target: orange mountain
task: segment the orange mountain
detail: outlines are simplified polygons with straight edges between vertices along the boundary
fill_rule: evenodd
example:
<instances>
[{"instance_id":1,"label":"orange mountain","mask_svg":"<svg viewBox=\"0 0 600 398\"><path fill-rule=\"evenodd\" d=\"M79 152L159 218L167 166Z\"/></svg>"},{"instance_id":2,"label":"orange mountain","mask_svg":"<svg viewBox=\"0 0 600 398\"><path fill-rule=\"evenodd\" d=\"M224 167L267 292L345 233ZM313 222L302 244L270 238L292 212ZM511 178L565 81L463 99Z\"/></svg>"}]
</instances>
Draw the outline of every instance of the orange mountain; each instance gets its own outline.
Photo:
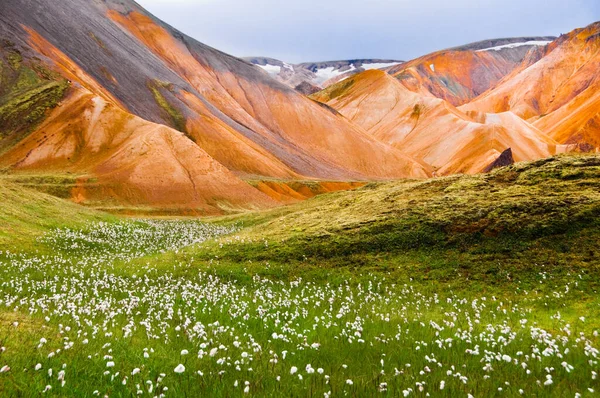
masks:
<instances>
[{"instance_id":1,"label":"orange mountain","mask_svg":"<svg viewBox=\"0 0 600 398\"><path fill-rule=\"evenodd\" d=\"M373 70L365 72L353 78L347 79L313 96L317 100L329 105L366 130L374 137L397 148L410 156L421 159L435 168L438 174L467 173L481 172L507 149L511 148L516 161L529 160L548 156L562 150L555 141L536 128L509 112L498 114L487 114L474 112L464 113L447 102L429 95L420 95L409 90L396 79L385 72Z\"/></svg>"},{"instance_id":2,"label":"orange mountain","mask_svg":"<svg viewBox=\"0 0 600 398\"><path fill-rule=\"evenodd\" d=\"M0 3L0 57L9 68L1 68L10 79L2 79L0 90L12 93L7 100L7 120L15 120L18 113L36 114L36 120L18 125L0 120L0 164L16 169L26 168L86 172L114 187L121 185L118 192L97 192L153 205L184 204L215 209L213 202L239 204L245 201L249 207L268 205L273 202L263 193L238 178L261 178L349 180L366 180L429 176L428 166L375 139L337 113L274 81L251 64L201 44L158 20L130 0L96 2L73 0L69 5L49 0L7 0ZM200 157L213 174L210 184L195 180L195 173L186 162ZM98 131L89 117L98 112L107 132ZM160 162L171 163L181 161L171 180L167 176L172 170ZM31 86L26 93L20 90L21 79L31 79ZM147 154L161 155L143 167ZM45 91L50 85L64 87L50 92ZM207 177L206 169L197 172ZM103 112L96 106L101 100ZM191 159L179 159L186 153Z\"/></svg>"},{"instance_id":3,"label":"orange mountain","mask_svg":"<svg viewBox=\"0 0 600 398\"><path fill-rule=\"evenodd\" d=\"M430 95L443 99L456 106L466 103L486 91L521 64L531 52L535 52L555 38L549 37L531 37L522 38L489 40L475 43L460 47L436 52L397 66L390 69L389 73L397 79L408 89L422 95Z\"/></svg>"},{"instance_id":4,"label":"orange mountain","mask_svg":"<svg viewBox=\"0 0 600 398\"><path fill-rule=\"evenodd\" d=\"M540 129L560 143L577 145L581 150L592 151L600 149L600 61L600 21L585 28L576 30L561 37L548 46L540 60L532 64L525 64L504 78L495 89L490 90L462 108L466 110L475 110L485 112L496 112L511 111Z\"/></svg>"},{"instance_id":5,"label":"orange mountain","mask_svg":"<svg viewBox=\"0 0 600 398\"><path fill-rule=\"evenodd\" d=\"M80 177L72 199L85 203L97 202L214 214L241 209L262 208L309 198L320 193L355 187L367 181L400 178L424 178L434 174L475 173L516 161L540 158L570 149L593 150L600 147L599 84L600 23L575 31L546 45L548 38L499 39L437 52L383 71L372 70L347 78L309 98L277 81L252 64L199 43L152 16L132 0L72 0L68 3L48 0L3 0L0 4L0 167L16 171L71 173Z\"/></svg>"}]
</instances>

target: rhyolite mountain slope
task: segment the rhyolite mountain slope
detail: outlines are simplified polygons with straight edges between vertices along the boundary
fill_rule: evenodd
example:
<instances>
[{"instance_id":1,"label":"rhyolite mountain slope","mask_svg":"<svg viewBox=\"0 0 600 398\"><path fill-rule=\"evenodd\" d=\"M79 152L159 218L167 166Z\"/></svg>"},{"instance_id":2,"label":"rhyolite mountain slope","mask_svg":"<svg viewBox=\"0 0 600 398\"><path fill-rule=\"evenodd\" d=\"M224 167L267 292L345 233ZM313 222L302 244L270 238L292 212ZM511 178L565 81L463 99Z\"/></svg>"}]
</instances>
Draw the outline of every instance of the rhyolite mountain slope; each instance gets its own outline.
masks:
<instances>
[{"instance_id":1,"label":"rhyolite mountain slope","mask_svg":"<svg viewBox=\"0 0 600 398\"><path fill-rule=\"evenodd\" d=\"M332 107L382 141L401 149L404 153L423 160L435 168L437 174L485 172L491 165L502 161L509 148L514 161L535 159L566 151L597 151L600 146L600 57L600 22L548 42L546 38L529 38L481 42L432 54L389 69L387 74L371 71L346 79L311 97ZM463 105L457 108L452 104Z\"/></svg>"},{"instance_id":2,"label":"rhyolite mountain slope","mask_svg":"<svg viewBox=\"0 0 600 398\"><path fill-rule=\"evenodd\" d=\"M275 60L254 60L259 66L208 47L160 21L131 0L5 0L0 3L0 168L13 172L69 173L78 177L71 197L79 202L112 201L116 204L188 210L207 214L266 207L306 198L316 193L356 186L350 182L420 177L444 174L481 172L493 164L502 163L509 147L514 161L542 158L570 149L593 150L598 147L598 24L574 31L546 45L548 38L499 39L438 52L407 63L393 65L396 61L362 60L301 64L299 76L318 80L301 80L299 89L308 94L336 79L344 79L309 98L268 74L297 70L295 65L274 65ZM317 186L289 184L291 180L320 180Z\"/></svg>"},{"instance_id":3,"label":"rhyolite mountain slope","mask_svg":"<svg viewBox=\"0 0 600 398\"><path fill-rule=\"evenodd\" d=\"M492 39L432 53L389 69L389 73L397 79L410 90L425 95L431 95L445 100L456 106L464 104L493 87L497 82L517 68L530 53L537 51L550 43L555 37L525 37L523 38Z\"/></svg>"},{"instance_id":4,"label":"rhyolite mountain slope","mask_svg":"<svg viewBox=\"0 0 600 398\"><path fill-rule=\"evenodd\" d=\"M2 91L11 94L0 100L1 149L0 165L16 169L68 171L82 171L100 179L99 185L118 188L104 191L152 204L201 207L210 202L211 211L235 205L264 206L272 202L267 196L242 181L238 177L314 178L340 180L363 180L428 176L428 166L412 159L373 138L344 118L278 82L248 63L197 42L158 20L130 0L86 1L8 0L0 3L0 33L3 72L10 69L11 80L2 79ZM38 115L35 120L19 125L9 125L19 111ZM196 180L196 165L201 157L202 172L212 183L206 184ZM168 178L170 167L176 167L183 181ZM107 135L98 134L94 123L106 125ZM143 130L154 138L144 140L138 130L144 124ZM164 170L163 175L157 177L156 170Z\"/></svg>"},{"instance_id":5,"label":"rhyolite mountain slope","mask_svg":"<svg viewBox=\"0 0 600 398\"><path fill-rule=\"evenodd\" d=\"M412 92L392 76L382 71L372 70L344 80L311 97L316 100L327 104L367 131L374 137L432 165L438 174L469 173L481 172L508 148L512 148L515 160L520 161L542 158L565 150L555 141L512 113L490 114L474 112L464 113L445 100Z\"/></svg>"},{"instance_id":6,"label":"rhyolite mountain slope","mask_svg":"<svg viewBox=\"0 0 600 398\"><path fill-rule=\"evenodd\" d=\"M263 57L248 57L244 59L262 69L275 79L303 93L309 85L320 88L325 88L334 83L339 79L363 72L367 70L388 68L402 63L403 61L394 60L372 59L363 59L317 62L309 62L297 64L290 64L273 58Z\"/></svg>"},{"instance_id":7,"label":"rhyolite mountain slope","mask_svg":"<svg viewBox=\"0 0 600 398\"><path fill-rule=\"evenodd\" d=\"M537 62L523 65L507 76L492 90L488 91L468 104L464 105L464 109L488 112L498 112L511 111L529 122L559 142L578 146L582 151L596 151L600 149L600 21L583 28L577 29L562 36L545 48Z\"/></svg>"}]
</instances>

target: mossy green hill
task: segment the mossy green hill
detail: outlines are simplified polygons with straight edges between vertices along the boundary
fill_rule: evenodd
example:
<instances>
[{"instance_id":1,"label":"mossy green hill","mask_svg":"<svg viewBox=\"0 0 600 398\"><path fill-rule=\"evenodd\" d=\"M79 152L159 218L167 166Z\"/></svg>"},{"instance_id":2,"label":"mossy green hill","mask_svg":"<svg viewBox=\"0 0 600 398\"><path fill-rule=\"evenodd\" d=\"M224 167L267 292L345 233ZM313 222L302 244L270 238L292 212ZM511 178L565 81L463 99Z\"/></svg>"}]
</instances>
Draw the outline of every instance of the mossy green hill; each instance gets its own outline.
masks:
<instances>
[{"instance_id":1,"label":"mossy green hill","mask_svg":"<svg viewBox=\"0 0 600 398\"><path fill-rule=\"evenodd\" d=\"M25 59L17 48L10 42L5 40L0 43L0 154L32 132L38 124L42 122L50 109L56 107L64 97L69 86L69 82L54 72L45 67L37 58Z\"/></svg>"},{"instance_id":2,"label":"mossy green hill","mask_svg":"<svg viewBox=\"0 0 600 398\"><path fill-rule=\"evenodd\" d=\"M0 176L0 247L14 251L29 251L36 247L35 238L55 228L69 226L73 227L82 226L93 221L115 221L114 217L107 214L95 211L41 192L27 188L12 182L5 176Z\"/></svg>"},{"instance_id":3,"label":"mossy green hill","mask_svg":"<svg viewBox=\"0 0 600 398\"><path fill-rule=\"evenodd\" d=\"M508 166L486 174L376 183L355 190L322 195L304 202L268 211L208 219L209 222L242 227L237 234L200 246L192 246L177 254L169 253L163 255L192 258L199 267L214 266L218 273L236 276L257 274L288 278L302 276L322 279L382 273L398 279L427 283L440 280L459 287L468 281L470 288L496 286L500 288L515 281L531 287L548 271L557 277L581 273L592 276L600 271L600 250L597 244L600 239L600 156L572 156L568 155ZM2 243L17 245L50 228L95 219L110 219L110 216L32 190L35 179L6 175L1 180L0 195L2 199L0 238ZM50 192L44 183L38 189Z\"/></svg>"},{"instance_id":4,"label":"mossy green hill","mask_svg":"<svg viewBox=\"0 0 600 398\"><path fill-rule=\"evenodd\" d=\"M600 239L600 156L560 156L534 162L516 164L487 174L445 177L421 181L401 181L367 185L357 190L324 195L302 203L270 211L216 219L220 223L239 223L245 227L236 240L193 253L203 259L218 259L220 263L243 264L259 270L269 262L271 272L303 273L312 268L317 275L332 272L391 272L400 277L424 281L435 280L496 284L517 279L533 284L541 273L553 271L564 275L575 272L597 273L600 262L600 250L597 244Z\"/></svg>"}]
</instances>

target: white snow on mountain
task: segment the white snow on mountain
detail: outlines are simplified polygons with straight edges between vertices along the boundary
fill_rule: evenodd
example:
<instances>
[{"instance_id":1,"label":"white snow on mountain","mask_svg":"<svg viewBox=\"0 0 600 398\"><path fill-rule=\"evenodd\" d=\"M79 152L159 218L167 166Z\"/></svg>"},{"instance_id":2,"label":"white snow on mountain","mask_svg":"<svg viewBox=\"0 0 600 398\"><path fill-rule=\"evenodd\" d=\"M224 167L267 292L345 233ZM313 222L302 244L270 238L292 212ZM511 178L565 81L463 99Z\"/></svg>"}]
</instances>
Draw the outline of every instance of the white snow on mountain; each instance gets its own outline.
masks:
<instances>
[{"instance_id":1,"label":"white snow on mountain","mask_svg":"<svg viewBox=\"0 0 600 398\"><path fill-rule=\"evenodd\" d=\"M510 48L515 48L525 46L544 46L552 42L550 41L526 41L528 42L509 43L511 44L502 45L494 47L478 50L478 52L485 51L499 51L503 49Z\"/></svg>"},{"instance_id":2,"label":"white snow on mountain","mask_svg":"<svg viewBox=\"0 0 600 398\"><path fill-rule=\"evenodd\" d=\"M386 68L401 64L397 62L393 62L395 63L372 63L366 64L368 63L363 63L362 68L366 70L379 69L380 69Z\"/></svg>"},{"instance_id":3,"label":"white snow on mountain","mask_svg":"<svg viewBox=\"0 0 600 398\"><path fill-rule=\"evenodd\" d=\"M352 64L349 69L343 70L333 68L335 67L330 67L319 69L315 72L316 77L315 82L320 85L326 81L344 74L352 71L356 69L354 65Z\"/></svg>"},{"instance_id":4,"label":"white snow on mountain","mask_svg":"<svg viewBox=\"0 0 600 398\"><path fill-rule=\"evenodd\" d=\"M279 75L281 71L281 67L279 66L267 64L268 65L257 65L268 73L272 75Z\"/></svg>"}]
</instances>

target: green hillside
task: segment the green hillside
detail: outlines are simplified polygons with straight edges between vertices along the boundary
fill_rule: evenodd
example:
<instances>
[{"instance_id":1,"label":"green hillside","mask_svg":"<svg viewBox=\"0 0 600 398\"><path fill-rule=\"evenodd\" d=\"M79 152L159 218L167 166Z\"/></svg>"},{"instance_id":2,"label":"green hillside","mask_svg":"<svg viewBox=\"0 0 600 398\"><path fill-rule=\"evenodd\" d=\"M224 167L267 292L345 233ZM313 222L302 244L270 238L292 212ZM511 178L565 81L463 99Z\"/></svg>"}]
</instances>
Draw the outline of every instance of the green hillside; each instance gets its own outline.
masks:
<instances>
[{"instance_id":1,"label":"green hillside","mask_svg":"<svg viewBox=\"0 0 600 398\"><path fill-rule=\"evenodd\" d=\"M466 279L474 282L497 283L515 278L535 282L539 273L553 271L563 273L598 270L600 251L597 244L600 238L600 156L561 156L553 158L515 165L497 170L491 173L472 176L455 176L419 181L406 181L372 184L357 190L326 195L292 206L265 212L215 219L219 223L244 225L237 239L226 239L224 244L214 245L211 250L193 254L205 260L218 258L220 264L253 264L258 273L265 262L271 263L270 273L276 269L294 275L312 269L318 277L321 270L348 272L355 270L393 272L396 276L422 280L439 279L461 283Z\"/></svg>"},{"instance_id":2,"label":"green hillside","mask_svg":"<svg viewBox=\"0 0 600 398\"><path fill-rule=\"evenodd\" d=\"M24 187L11 181L7 176L0 176L0 247L22 251L30 250L36 237L55 228L66 226L77 227L93 221L108 220L114 220L112 216L86 208L56 197Z\"/></svg>"},{"instance_id":3,"label":"green hillside","mask_svg":"<svg viewBox=\"0 0 600 398\"><path fill-rule=\"evenodd\" d=\"M0 178L0 332L0 396L140 396L283 397L320 396L426 396L453 397L484 396L587 397L600 389L597 368L600 325L599 270L600 156L560 157L502 168L490 174L372 184L358 190L324 195L299 204L270 211L206 220L121 220L15 184L21 179ZM29 186L51 191L51 178L25 178Z\"/></svg>"}]
</instances>

